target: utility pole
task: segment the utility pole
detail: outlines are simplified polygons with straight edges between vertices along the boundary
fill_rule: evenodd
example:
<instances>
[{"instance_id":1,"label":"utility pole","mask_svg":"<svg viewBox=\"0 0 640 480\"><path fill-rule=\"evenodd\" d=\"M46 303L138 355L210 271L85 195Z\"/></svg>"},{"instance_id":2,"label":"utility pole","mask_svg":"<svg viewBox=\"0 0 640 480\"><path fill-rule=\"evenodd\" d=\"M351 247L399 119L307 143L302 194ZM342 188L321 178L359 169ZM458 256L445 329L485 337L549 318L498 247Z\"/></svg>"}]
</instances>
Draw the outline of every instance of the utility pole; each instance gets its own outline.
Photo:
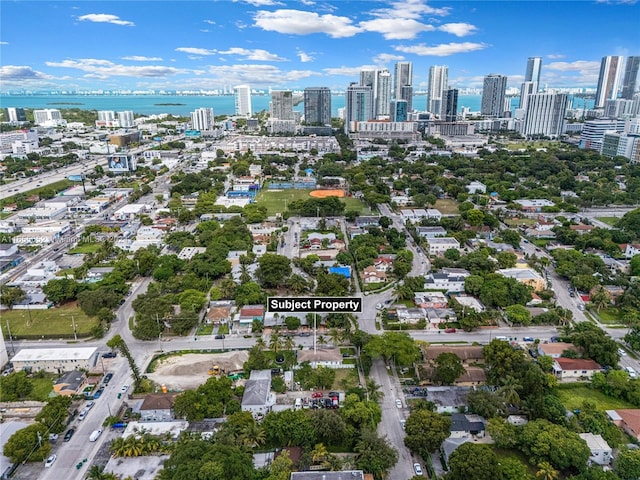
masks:
<instances>
[{"instance_id":1,"label":"utility pole","mask_svg":"<svg viewBox=\"0 0 640 480\"><path fill-rule=\"evenodd\" d=\"M15 351L15 347L13 342L13 338L11 332L8 320L7 318L6 322L7 330L9 335L9 339L11 344L12 354L12 356L14 356L16 352Z\"/></svg>"},{"instance_id":2,"label":"utility pole","mask_svg":"<svg viewBox=\"0 0 640 480\"><path fill-rule=\"evenodd\" d=\"M162 353L163 351L163 349L161 341L162 334L162 330L160 327L159 316L160 315L156 314L157 325L159 330L158 337L159 348Z\"/></svg>"},{"instance_id":3,"label":"utility pole","mask_svg":"<svg viewBox=\"0 0 640 480\"><path fill-rule=\"evenodd\" d=\"M77 335L76 327L74 317L73 315L71 316L72 320L72 325L74 334L74 338L76 342L78 340Z\"/></svg>"}]
</instances>

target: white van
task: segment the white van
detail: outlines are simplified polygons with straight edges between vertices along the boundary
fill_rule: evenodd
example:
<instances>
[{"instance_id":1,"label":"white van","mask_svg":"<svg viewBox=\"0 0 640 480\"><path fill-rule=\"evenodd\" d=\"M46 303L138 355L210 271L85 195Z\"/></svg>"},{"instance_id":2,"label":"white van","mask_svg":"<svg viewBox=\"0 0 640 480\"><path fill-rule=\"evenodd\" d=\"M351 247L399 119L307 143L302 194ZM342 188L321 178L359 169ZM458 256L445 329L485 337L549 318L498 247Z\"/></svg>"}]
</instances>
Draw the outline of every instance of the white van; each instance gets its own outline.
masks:
<instances>
[{"instance_id":1,"label":"white van","mask_svg":"<svg viewBox=\"0 0 640 480\"><path fill-rule=\"evenodd\" d=\"M301 398L297 398L295 399L294 410L298 410L302 409L302 400Z\"/></svg>"},{"instance_id":2,"label":"white van","mask_svg":"<svg viewBox=\"0 0 640 480\"><path fill-rule=\"evenodd\" d=\"M625 367L625 369L629 375L630 378L637 378L637 374L635 370L631 367Z\"/></svg>"},{"instance_id":3,"label":"white van","mask_svg":"<svg viewBox=\"0 0 640 480\"><path fill-rule=\"evenodd\" d=\"M495 339L497 340L506 341L508 340L506 336L496 336Z\"/></svg>"},{"instance_id":4,"label":"white van","mask_svg":"<svg viewBox=\"0 0 640 480\"><path fill-rule=\"evenodd\" d=\"M98 439L102 432L102 429L99 429L92 432L89 438L89 441L94 442Z\"/></svg>"}]
</instances>

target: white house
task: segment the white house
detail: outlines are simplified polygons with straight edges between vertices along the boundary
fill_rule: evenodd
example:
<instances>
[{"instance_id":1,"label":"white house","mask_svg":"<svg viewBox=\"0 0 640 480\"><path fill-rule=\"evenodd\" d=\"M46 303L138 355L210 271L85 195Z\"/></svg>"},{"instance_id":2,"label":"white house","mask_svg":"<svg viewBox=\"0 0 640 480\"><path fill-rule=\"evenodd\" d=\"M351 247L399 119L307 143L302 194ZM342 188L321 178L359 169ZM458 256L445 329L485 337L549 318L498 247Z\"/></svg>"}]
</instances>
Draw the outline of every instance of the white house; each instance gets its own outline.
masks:
<instances>
[{"instance_id":1,"label":"white house","mask_svg":"<svg viewBox=\"0 0 640 480\"><path fill-rule=\"evenodd\" d=\"M480 193L485 194L487 189L486 185L481 182L477 181L472 181L466 188L468 193L471 194Z\"/></svg>"},{"instance_id":2,"label":"white house","mask_svg":"<svg viewBox=\"0 0 640 480\"><path fill-rule=\"evenodd\" d=\"M416 230L419 236L424 238L429 239L437 237L445 237L447 233L443 227L439 226L431 226L427 227L423 226L417 226Z\"/></svg>"},{"instance_id":3,"label":"white house","mask_svg":"<svg viewBox=\"0 0 640 480\"><path fill-rule=\"evenodd\" d=\"M457 292L464 292L465 278L469 275L469 271L465 274L454 272L447 272L443 270L440 272L431 273L426 277L424 286L425 290L443 290L448 293Z\"/></svg>"},{"instance_id":4,"label":"white house","mask_svg":"<svg viewBox=\"0 0 640 480\"><path fill-rule=\"evenodd\" d=\"M459 242L453 237L436 237L428 239L429 251L429 255L442 255L447 250L451 249L455 249L459 250L460 246Z\"/></svg>"},{"instance_id":5,"label":"white house","mask_svg":"<svg viewBox=\"0 0 640 480\"><path fill-rule=\"evenodd\" d=\"M11 360L16 371L26 369L36 371L44 371L56 373L60 373L75 370L90 370L93 366L92 360L97 350L97 347L76 347L74 348L47 348L25 349L20 350Z\"/></svg>"},{"instance_id":6,"label":"white house","mask_svg":"<svg viewBox=\"0 0 640 480\"><path fill-rule=\"evenodd\" d=\"M601 435L595 435L592 433L580 433L579 436L586 442L590 452L589 462L590 464L594 463L602 466L610 464L612 457L612 450L611 448Z\"/></svg>"},{"instance_id":7,"label":"white house","mask_svg":"<svg viewBox=\"0 0 640 480\"><path fill-rule=\"evenodd\" d=\"M343 364L343 358L340 349L335 348L329 349L325 349L317 348L315 353L313 349L303 350L299 350L297 353L299 363L309 362L312 368L322 367L329 368L353 368L354 364Z\"/></svg>"},{"instance_id":8,"label":"white house","mask_svg":"<svg viewBox=\"0 0 640 480\"><path fill-rule=\"evenodd\" d=\"M251 412L255 418L261 418L269 412L275 404L275 395L271 391L271 370L255 370L251 372L250 377L245 384L245 388L241 404L241 410Z\"/></svg>"},{"instance_id":9,"label":"white house","mask_svg":"<svg viewBox=\"0 0 640 480\"><path fill-rule=\"evenodd\" d=\"M630 259L636 255L640 254L640 244L627 244L625 248L625 250L624 254L626 259Z\"/></svg>"}]
</instances>

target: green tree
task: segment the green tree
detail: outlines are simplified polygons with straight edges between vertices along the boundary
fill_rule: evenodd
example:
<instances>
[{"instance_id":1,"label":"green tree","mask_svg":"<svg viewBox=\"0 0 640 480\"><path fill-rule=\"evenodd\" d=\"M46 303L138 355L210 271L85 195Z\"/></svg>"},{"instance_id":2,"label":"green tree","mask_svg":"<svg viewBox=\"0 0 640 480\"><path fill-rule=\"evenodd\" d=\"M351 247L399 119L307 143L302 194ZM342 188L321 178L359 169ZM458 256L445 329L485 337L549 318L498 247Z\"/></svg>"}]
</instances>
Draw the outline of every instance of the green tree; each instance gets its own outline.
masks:
<instances>
[{"instance_id":1,"label":"green tree","mask_svg":"<svg viewBox=\"0 0 640 480\"><path fill-rule=\"evenodd\" d=\"M420 454L424 452L434 452L450 434L451 419L442 415L423 409L412 411L405 423L405 429L406 435L404 440L405 446L415 453Z\"/></svg>"},{"instance_id":2,"label":"green tree","mask_svg":"<svg viewBox=\"0 0 640 480\"><path fill-rule=\"evenodd\" d=\"M75 299L79 289L79 285L75 280L66 278L62 278L58 279L52 279L43 287L43 291L49 300L57 304L61 304Z\"/></svg>"},{"instance_id":3,"label":"green tree","mask_svg":"<svg viewBox=\"0 0 640 480\"><path fill-rule=\"evenodd\" d=\"M115 335L106 343L109 348L119 350L123 356L127 359L134 378L135 386L136 391L140 387L142 380L141 374L139 369L135 363L135 361L132 356L124 339L119 335Z\"/></svg>"},{"instance_id":4,"label":"green tree","mask_svg":"<svg viewBox=\"0 0 640 480\"><path fill-rule=\"evenodd\" d=\"M51 447L48 438L47 427L40 423L35 423L17 431L12 435L8 439L4 446L3 453L13 463L21 463L26 461L33 462L41 461L48 457Z\"/></svg>"},{"instance_id":5,"label":"green tree","mask_svg":"<svg viewBox=\"0 0 640 480\"><path fill-rule=\"evenodd\" d=\"M435 381L441 385L453 385L456 379L465 373L465 369L459 357L455 353L445 352L438 355L435 360Z\"/></svg>"},{"instance_id":6,"label":"green tree","mask_svg":"<svg viewBox=\"0 0 640 480\"><path fill-rule=\"evenodd\" d=\"M398 453L389 443L386 438L380 437L372 430L366 429L361 432L360 438L356 444L354 450L356 454L356 466L361 469L366 473L373 473L375 480L381 480L386 477L386 472L396 464L398 459Z\"/></svg>"},{"instance_id":7,"label":"green tree","mask_svg":"<svg viewBox=\"0 0 640 480\"><path fill-rule=\"evenodd\" d=\"M553 468L553 466L548 462L542 462L537 465L538 469L536 473L536 478L543 480L557 480L559 477L559 472Z\"/></svg>"},{"instance_id":8,"label":"green tree","mask_svg":"<svg viewBox=\"0 0 640 480\"><path fill-rule=\"evenodd\" d=\"M265 480L289 480L293 469L293 463L289 456L289 450L283 450L272 462L269 467L269 475Z\"/></svg>"},{"instance_id":9,"label":"green tree","mask_svg":"<svg viewBox=\"0 0 640 480\"><path fill-rule=\"evenodd\" d=\"M0 303L10 309L14 306L13 305L25 299L27 294L19 287L10 287L5 284L0 286Z\"/></svg>"},{"instance_id":10,"label":"green tree","mask_svg":"<svg viewBox=\"0 0 640 480\"><path fill-rule=\"evenodd\" d=\"M640 478L640 450L622 449L615 458L614 465L614 471L621 480L635 480Z\"/></svg>"},{"instance_id":11,"label":"green tree","mask_svg":"<svg viewBox=\"0 0 640 480\"><path fill-rule=\"evenodd\" d=\"M256 272L256 276L262 285L268 288L273 288L278 287L284 284L286 279L291 275L291 263L289 258L275 254L267 253L258 260L259 266Z\"/></svg>"},{"instance_id":12,"label":"green tree","mask_svg":"<svg viewBox=\"0 0 640 480\"><path fill-rule=\"evenodd\" d=\"M501 469L496 467L499 463L497 456L489 446L484 444L477 444L468 442L461 445L452 453L449 459L449 473L446 478L449 480L503 480L503 474Z\"/></svg>"},{"instance_id":13,"label":"green tree","mask_svg":"<svg viewBox=\"0 0 640 480\"><path fill-rule=\"evenodd\" d=\"M36 416L36 420L46 426L51 433L61 433L67 425L68 410L71 405L72 401L71 397L67 396L52 397Z\"/></svg>"},{"instance_id":14,"label":"green tree","mask_svg":"<svg viewBox=\"0 0 640 480\"><path fill-rule=\"evenodd\" d=\"M341 416L350 424L357 429L366 428L375 429L381 420L382 414L380 406L375 401L369 400L362 400L355 392L347 395L340 411Z\"/></svg>"},{"instance_id":15,"label":"green tree","mask_svg":"<svg viewBox=\"0 0 640 480\"><path fill-rule=\"evenodd\" d=\"M29 397L33 390L33 384L24 371L17 372L14 372L6 376L0 377L0 401L5 402L9 402L23 400Z\"/></svg>"},{"instance_id":16,"label":"green tree","mask_svg":"<svg viewBox=\"0 0 640 480\"><path fill-rule=\"evenodd\" d=\"M381 335L374 335L364 349L366 354L373 358L377 358L381 357L388 361L392 360L399 365L404 366L410 366L419 356L420 352L418 347L408 333L404 332L386 332Z\"/></svg>"},{"instance_id":17,"label":"green tree","mask_svg":"<svg viewBox=\"0 0 640 480\"><path fill-rule=\"evenodd\" d=\"M499 461L500 469L502 473L503 480L532 480L533 476L529 473L527 465L515 457L501 457Z\"/></svg>"}]
</instances>

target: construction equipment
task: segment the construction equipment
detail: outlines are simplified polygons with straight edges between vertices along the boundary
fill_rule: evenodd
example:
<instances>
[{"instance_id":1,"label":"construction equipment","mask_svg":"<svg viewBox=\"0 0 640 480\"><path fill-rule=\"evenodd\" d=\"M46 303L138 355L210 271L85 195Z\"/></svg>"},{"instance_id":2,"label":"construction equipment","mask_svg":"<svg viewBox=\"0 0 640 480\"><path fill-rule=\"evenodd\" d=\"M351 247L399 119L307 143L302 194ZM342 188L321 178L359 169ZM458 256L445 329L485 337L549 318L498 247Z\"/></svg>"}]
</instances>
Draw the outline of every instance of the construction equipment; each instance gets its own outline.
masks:
<instances>
[{"instance_id":1,"label":"construction equipment","mask_svg":"<svg viewBox=\"0 0 640 480\"><path fill-rule=\"evenodd\" d=\"M219 375L222 373L222 369L217 365L214 365L209 369L208 374L211 375Z\"/></svg>"}]
</instances>

